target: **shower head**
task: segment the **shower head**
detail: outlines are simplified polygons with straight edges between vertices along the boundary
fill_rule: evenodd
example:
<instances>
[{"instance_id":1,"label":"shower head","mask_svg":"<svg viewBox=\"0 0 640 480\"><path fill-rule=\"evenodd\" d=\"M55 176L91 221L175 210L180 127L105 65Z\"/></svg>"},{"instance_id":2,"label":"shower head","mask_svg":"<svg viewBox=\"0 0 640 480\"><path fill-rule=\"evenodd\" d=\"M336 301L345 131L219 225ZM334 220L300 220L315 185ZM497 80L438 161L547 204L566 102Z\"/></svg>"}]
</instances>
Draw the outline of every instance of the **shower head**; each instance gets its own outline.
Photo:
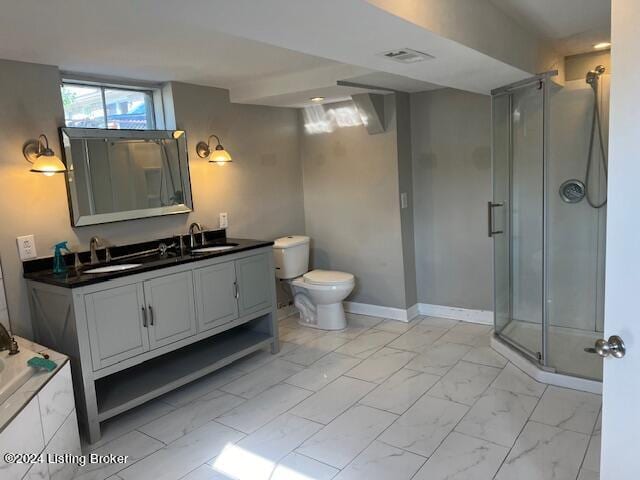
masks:
<instances>
[{"instance_id":1,"label":"shower head","mask_svg":"<svg viewBox=\"0 0 640 480\"><path fill-rule=\"evenodd\" d=\"M595 69L588 72L586 76L586 82L590 85L595 89L600 76L607 70L603 65L597 65Z\"/></svg>"}]
</instances>

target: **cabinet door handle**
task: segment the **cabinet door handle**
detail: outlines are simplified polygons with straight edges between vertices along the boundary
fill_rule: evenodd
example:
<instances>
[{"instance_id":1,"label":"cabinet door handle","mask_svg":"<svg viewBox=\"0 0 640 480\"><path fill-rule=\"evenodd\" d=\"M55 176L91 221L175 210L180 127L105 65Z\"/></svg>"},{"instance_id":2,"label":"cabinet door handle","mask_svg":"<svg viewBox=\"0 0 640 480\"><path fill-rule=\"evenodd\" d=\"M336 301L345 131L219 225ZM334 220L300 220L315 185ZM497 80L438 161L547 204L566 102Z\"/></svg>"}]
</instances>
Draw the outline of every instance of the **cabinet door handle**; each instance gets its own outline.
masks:
<instances>
[{"instance_id":1,"label":"cabinet door handle","mask_svg":"<svg viewBox=\"0 0 640 480\"><path fill-rule=\"evenodd\" d=\"M148 306L148 307L150 315L150 325L153 326L154 324L154 315L153 310L151 305Z\"/></svg>"},{"instance_id":2,"label":"cabinet door handle","mask_svg":"<svg viewBox=\"0 0 640 480\"><path fill-rule=\"evenodd\" d=\"M147 328L147 316L145 306L141 307L143 319L143 327Z\"/></svg>"},{"instance_id":3,"label":"cabinet door handle","mask_svg":"<svg viewBox=\"0 0 640 480\"><path fill-rule=\"evenodd\" d=\"M234 295L237 300L239 297L239 289L237 281L234 281Z\"/></svg>"}]
</instances>

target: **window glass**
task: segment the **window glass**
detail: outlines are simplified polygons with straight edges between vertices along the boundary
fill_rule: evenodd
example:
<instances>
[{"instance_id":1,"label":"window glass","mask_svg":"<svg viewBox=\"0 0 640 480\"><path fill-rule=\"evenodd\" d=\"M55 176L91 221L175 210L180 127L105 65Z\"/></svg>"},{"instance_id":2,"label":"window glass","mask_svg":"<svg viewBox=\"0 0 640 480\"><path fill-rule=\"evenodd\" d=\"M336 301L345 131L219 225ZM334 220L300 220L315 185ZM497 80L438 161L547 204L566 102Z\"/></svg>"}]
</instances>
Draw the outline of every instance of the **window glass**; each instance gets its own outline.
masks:
<instances>
[{"instance_id":1,"label":"window glass","mask_svg":"<svg viewBox=\"0 0 640 480\"><path fill-rule=\"evenodd\" d=\"M71 83L64 83L61 88L61 92L65 114L65 124L69 127L92 128L127 129L155 129L155 124L152 95L150 91L130 89L113 88L96 85L90 85Z\"/></svg>"},{"instance_id":2,"label":"window glass","mask_svg":"<svg viewBox=\"0 0 640 480\"><path fill-rule=\"evenodd\" d=\"M65 124L69 127L94 128L106 128L101 87L85 85L67 84L63 84L61 91L65 115Z\"/></svg>"},{"instance_id":3,"label":"window glass","mask_svg":"<svg viewBox=\"0 0 640 480\"><path fill-rule=\"evenodd\" d=\"M147 92L141 91L105 88L105 97L107 120L107 128L116 129L148 129L153 128L153 108L151 99L151 95Z\"/></svg>"}]
</instances>

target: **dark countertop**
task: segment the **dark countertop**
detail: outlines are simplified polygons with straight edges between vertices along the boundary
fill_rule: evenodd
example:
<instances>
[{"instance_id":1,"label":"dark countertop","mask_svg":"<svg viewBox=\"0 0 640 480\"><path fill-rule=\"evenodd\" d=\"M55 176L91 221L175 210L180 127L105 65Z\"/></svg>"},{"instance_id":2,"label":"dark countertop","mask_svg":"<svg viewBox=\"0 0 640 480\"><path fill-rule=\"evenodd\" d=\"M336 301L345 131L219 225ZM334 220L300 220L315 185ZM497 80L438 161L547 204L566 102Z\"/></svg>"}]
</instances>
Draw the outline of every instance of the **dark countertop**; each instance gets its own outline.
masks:
<instances>
[{"instance_id":1,"label":"dark countertop","mask_svg":"<svg viewBox=\"0 0 640 480\"><path fill-rule=\"evenodd\" d=\"M53 258L39 259L37 266L34 262L27 262L23 263L24 273L24 278L34 281L67 288L75 288L108 281L114 279L178 265L200 261L206 259L225 256L244 251L265 247L273 245L273 241L267 241L247 239L234 239L225 237L206 242L205 247L226 244L237 244L232 248L224 251L204 253L192 255L187 250L183 256L170 252L166 256L155 255L110 262L110 265L140 263L141 266L127 270L97 274L89 274L78 271L71 265L65 274L54 274L52 270ZM105 265L104 264L90 265L85 264L83 268L85 270ZM42 267L45 260L50 266L46 269L36 269ZM126 248L135 252L130 245ZM70 259L66 258L67 264L70 264ZM195 248L202 248L201 244ZM29 267L27 263L34 263ZM148 246L150 242L143 244ZM82 258L86 254L80 254Z\"/></svg>"}]
</instances>

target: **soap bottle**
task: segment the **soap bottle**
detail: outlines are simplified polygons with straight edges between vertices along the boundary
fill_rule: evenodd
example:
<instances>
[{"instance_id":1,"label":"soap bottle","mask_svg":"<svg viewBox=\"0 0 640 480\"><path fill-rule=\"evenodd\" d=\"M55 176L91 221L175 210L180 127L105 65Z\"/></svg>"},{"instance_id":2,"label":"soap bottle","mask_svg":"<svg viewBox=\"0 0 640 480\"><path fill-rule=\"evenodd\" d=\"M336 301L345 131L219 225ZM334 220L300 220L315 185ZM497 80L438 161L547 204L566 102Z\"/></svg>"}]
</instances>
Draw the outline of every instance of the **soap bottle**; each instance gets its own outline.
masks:
<instances>
[{"instance_id":1,"label":"soap bottle","mask_svg":"<svg viewBox=\"0 0 640 480\"><path fill-rule=\"evenodd\" d=\"M63 252L71 253L67 245L67 240L59 243L54 246L54 255L53 274L64 274L67 270L67 266L63 257Z\"/></svg>"}]
</instances>

